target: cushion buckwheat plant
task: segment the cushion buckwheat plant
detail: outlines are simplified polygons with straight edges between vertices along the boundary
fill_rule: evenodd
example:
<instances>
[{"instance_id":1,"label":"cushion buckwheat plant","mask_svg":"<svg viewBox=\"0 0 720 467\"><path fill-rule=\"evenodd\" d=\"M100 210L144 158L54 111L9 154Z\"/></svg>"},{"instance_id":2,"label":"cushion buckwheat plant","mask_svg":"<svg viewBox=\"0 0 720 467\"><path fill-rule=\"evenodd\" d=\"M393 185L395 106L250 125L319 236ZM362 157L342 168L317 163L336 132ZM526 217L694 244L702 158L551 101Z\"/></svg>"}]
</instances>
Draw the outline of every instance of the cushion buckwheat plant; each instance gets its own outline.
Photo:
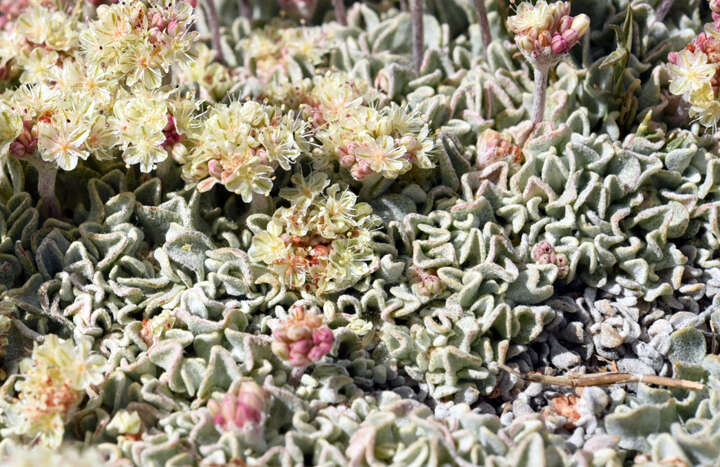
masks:
<instances>
[{"instance_id":1,"label":"cushion buckwheat plant","mask_svg":"<svg viewBox=\"0 0 720 467\"><path fill-rule=\"evenodd\" d=\"M720 0L622 0L445 0L0 0L0 465L6 466L450 466L716 466L720 455L720 346L720 165L717 127L720 120Z\"/></svg>"}]
</instances>

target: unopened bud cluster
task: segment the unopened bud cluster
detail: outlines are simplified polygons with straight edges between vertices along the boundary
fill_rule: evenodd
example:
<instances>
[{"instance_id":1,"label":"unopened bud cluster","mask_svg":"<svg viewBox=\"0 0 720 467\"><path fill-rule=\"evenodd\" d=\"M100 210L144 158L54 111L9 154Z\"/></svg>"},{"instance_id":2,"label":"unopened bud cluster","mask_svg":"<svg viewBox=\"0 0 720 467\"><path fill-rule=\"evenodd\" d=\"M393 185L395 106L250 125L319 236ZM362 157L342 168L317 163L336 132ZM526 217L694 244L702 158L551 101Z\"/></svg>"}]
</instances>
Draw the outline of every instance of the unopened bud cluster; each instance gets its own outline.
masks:
<instances>
[{"instance_id":1,"label":"unopened bud cluster","mask_svg":"<svg viewBox=\"0 0 720 467\"><path fill-rule=\"evenodd\" d=\"M568 264L567 257L563 254L557 253L551 244L546 241L542 241L533 248L532 255L534 261L539 264L555 264L558 268L558 276L561 278L566 277L568 273Z\"/></svg>"},{"instance_id":2,"label":"unopened bud cluster","mask_svg":"<svg viewBox=\"0 0 720 467\"><path fill-rule=\"evenodd\" d=\"M588 15L582 14L574 17L570 16L570 2L556 2L549 5L545 0L541 0L534 5L524 2L518 6L516 14L508 19L508 27L515 35L515 41L523 53L531 62L551 63L570 50L589 29L590 21Z\"/></svg>"},{"instance_id":3,"label":"unopened bud cluster","mask_svg":"<svg viewBox=\"0 0 720 467\"><path fill-rule=\"evenodd\" d=\"M234 430L239 430L251 426L258 426L262 424L268 401L268 396L264 389L252 381L240 383L234 390L229 391L219 403L213 399L209 400L207 406L213 417L213 421L216 427L223 431Z\"/></svg>"},{"instance_id":4,"label":"unopened bud cluster","mask_svg":"<svg viewBox=\"0 0 720 467\"><path fill-rule=\"evenodd\" d=\"M421 295L430 297L436 295L442 291L445 286L435 271L427 270L417 267L411 267L408 272L408 275L411 283L415 284L416 289Z\"/></svg>"},{"instance_id":5,"label":"unopened bud cluster","mask_svg":"<svg viewBox=\"0 0 720 467\"><path fill-rule=\"evenodd\" d=\"M306 305L296 305L291 308L289 318L273 331L272 351L280 358L287 361L294 367L304 367L323 358L331 350L334 339L333 333L327 326L323 326L323 320L317 309L306 309Z\"/></svg>"}]
</instances>

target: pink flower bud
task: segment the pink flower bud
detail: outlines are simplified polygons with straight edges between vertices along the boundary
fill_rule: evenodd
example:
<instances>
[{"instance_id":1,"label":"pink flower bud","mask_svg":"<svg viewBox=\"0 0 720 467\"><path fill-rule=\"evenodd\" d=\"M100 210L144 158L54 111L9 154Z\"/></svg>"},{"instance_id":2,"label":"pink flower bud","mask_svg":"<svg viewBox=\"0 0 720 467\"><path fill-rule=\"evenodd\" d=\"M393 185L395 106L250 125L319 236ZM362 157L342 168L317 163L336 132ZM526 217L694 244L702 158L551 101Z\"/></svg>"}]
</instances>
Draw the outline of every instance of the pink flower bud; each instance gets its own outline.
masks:
<instances>
[{"instance_id":1,"label":"pink flower bud","mask_svg":"<svg viewBox=\"0 0 720 467\"><path fill-rule=\"evenodd\" d=\"M308 358L313 361L317 361L323 358L326 354L330 352L332 345L328 343L322 343L312 348L312 349L308 354Z\"/></svg>"},{"instance_id":2,"label":"pink flower bud","mask_svg":"<svg viewBox=\"0 0 720 467\"><path fill-rule=\"evenodd\" d=\"M559 28L559 32L563 32L567 30L571 27L572 23L572 17L571 17L567 15L561 18Z\"/></svg>"},{"instance_id":3,"label":"pink flower bud","mask_svg":"<svg viewBox=\"0 0 720 467\"><path fill-rule=\"evenodd\" d=\"M291 354L308 354L313 347L313 342L309 339L305 339L294 342L289 346Z\"/></svg>"},{"instance_id":4,"label":"pink flower bud","mask_svg":"<svg viewBox=\"0 0 720 467\"><path fill-rule=\"evenodd\" d=\"M301 367L309 365L313 361L319 360L331 350L334 339L333 333L329 328L322 326L323 322L321 315L313 311L306 310L304 304L291 307L291 313L287 320L274 330L273 335L274 340L271 347L276 356L289 362L292 366Z\"/></svg>"},{"instance_id":5,"label":"pink flower bud","mask_svg":"<svg viewBox=\"0 0 720 467\"><path fill-rule=\"evenodd\" d=\"M340 159L340 163L343 168L349 169L353 166L355 162L355 158L354 156L350 154L345 154L347 155L343 155Z\"/></svg>"},{"instance_id":6,"label":"pink flower bud","mask_svg":"<svg viewBox=\"0 0 720 467\"><path fill-rule=\"evenodd\" d=\"M678 56L676 52L670 52L668 55L668 61L673 64L677 65L677 62Z\"/></svg>"},{"instance_id":7,"label":"pink flower bud","mask_svg":"<svg viewBox=\"0 0 720 467\"><path fill-rule=\"evenodd\" d=\"M536 261L554 252L554 249L550 243L546 241L542 241L533 248L532 255L533 259Z\"/></svg>"},{"instance_id":8,"label":"pink flower bud","mask_svg":"<svg viewBox=\"0 0 720 467\"><path fill-rule=\"evenodd\" d=\"M228 392L220 403L212 399L208 402L207 406L213 416L213 421L216 426L224 430L233 429L240 429L248 425L259 425L262 421L266 407L267 395L261 387L253 382L243 382L234 392Z\"/></svg>"},{"instance_id":9,"label":"pink flower bud","mask_svg":"<svg viewBox=\"0 0 720 467\"><path fill-rule=\"evenodd\" d=\"M178 29L179 23L176 19L174 19L170 21L170 22L167 26L166 31L170 37L174 37L177 35L179 28Z\"/></svg>"},{"instance_id":10,"label":"pink flower bud","mask_svg":"<svg viewBox=\"0 0 720 467\"><path fill-rule=\"evenodd\" d=\"M576 32L578 39L588 32L590 25L590 20L588 16L584 14L582 14L573 18L571 29Z\"/></svg>"},{"instance_id":11,"label":"pink flower bud","mask_svg":"<svg viewBox=\"0 0 720 467\"><path fill-rule=\"evenodd\" d=\"M300 353L291 353L289 357L289 362L292 366L297 367L304 367L310 364L311 362L308 357L304 354Z\"/></svg>"},{"instance_id":12,"label":"pink flower bud","mask_svg":"<svg viewBox=\"0 0 720 467\"><path fill-rule=\"evenodd\" d=\"M313 332L313 344L318 345L324 343L328 343L332 344L334 340L334 336L331 330L325 326L321 328L317 329Z\"/></svg>"},{"instance_id":13,"label":"pink flower bud","mask_svg":"<svg viewBox=\"0 0 720 467\"><path fill-rule=\"evenodd\" d=\"M165 21L161 13L157 12L152 15L150 22L150 26L153 27L160 29L164 29L165 25Z\"/></svg>"},{"instance_id":14,"label":"pink flower bud","mask_svg":"<svg viewBox=\"0 0 720 467\"><path fill-rule=\"evenodd\" d=\"M351 171L351 175L357 180L362 180L366 178L372 171L370 165L365 161L360 161L352 167Z\"/></svg>"},{"instance_id":15,"label":"pink flower bud","mask_svg":"<svg viewBox=\"0 0 720 467\"><path fill-rule=\"evenodd\" d=\"M563 34L557 33L552 37L552 49L553 53L557 55L561 55L567 53L576 42L578 37L576 32L571 29L567 29Z\"/></svg>"}]
</instances>

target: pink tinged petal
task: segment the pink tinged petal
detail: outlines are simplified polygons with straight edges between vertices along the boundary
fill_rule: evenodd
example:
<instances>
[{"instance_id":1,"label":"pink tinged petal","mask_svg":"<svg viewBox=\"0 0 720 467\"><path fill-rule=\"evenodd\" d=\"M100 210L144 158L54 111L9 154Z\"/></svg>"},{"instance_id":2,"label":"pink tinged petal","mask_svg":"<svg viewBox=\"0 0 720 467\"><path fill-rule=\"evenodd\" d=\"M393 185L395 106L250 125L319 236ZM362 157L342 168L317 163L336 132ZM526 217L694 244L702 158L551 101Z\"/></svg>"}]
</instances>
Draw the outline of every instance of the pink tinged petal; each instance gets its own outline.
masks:
<instances>
[{"instance_id":1,"label":"pink tinged petal","mask_svg":"<svg viewBox=\"0 0 720 467\"><path fill-rule=\"evenodd\" d=\"M198 191L203 192L209 191L218 181L217 179L213 178L208 178L198 183L197 187Z\"/></svg>"},{"instance_id":2,"label":"pink tinged petal","mask_svg":"<svg viewBox=\"0 0 720 467\"><path fill-rule=\"evenodd\" d=\"M218 161L213 159L208 162L208 173L214 177L219 178L222 176L222 168Z\"/></svg>"}]
</instances>

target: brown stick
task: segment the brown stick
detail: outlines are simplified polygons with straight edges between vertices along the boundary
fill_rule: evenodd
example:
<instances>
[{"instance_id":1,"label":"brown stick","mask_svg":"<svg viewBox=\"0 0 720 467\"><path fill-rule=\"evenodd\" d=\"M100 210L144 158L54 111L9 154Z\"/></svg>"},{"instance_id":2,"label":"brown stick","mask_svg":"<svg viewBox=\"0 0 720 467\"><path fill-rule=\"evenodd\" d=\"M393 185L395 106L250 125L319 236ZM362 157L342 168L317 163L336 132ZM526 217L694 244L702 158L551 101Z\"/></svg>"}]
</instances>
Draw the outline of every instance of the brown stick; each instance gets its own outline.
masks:
<instances>
[{"instance_id":1,"label":"brown stick","mask_svg":"<svg viewBox=\"0 0 720 467\"><path fill-rule=\"evenodd\" d=\"M208 20L211 30L213 47L216 51L216 60L224 66L226 63L222 49L219 23L218 16L214 0L206 0L205 3L208 15Z\"/></svg>"},{"instance_id":2,"label":"brown stick","mask_svg":"<svg viewBox=\"0 0 720 467\"><path fill-rule=\"evenodd\" d=\"M693 381L670 378L652 375L642 375L630 373L613 372L588 374L573 376L552 376L532 373L522 374L506 366L501 364L499 368L527 382L534 382L549 385L576 387L603 386L628 383L641 382L663 386L693 390L700 390L704 389L704 384Z\"/></svg>"}]
</instances>

